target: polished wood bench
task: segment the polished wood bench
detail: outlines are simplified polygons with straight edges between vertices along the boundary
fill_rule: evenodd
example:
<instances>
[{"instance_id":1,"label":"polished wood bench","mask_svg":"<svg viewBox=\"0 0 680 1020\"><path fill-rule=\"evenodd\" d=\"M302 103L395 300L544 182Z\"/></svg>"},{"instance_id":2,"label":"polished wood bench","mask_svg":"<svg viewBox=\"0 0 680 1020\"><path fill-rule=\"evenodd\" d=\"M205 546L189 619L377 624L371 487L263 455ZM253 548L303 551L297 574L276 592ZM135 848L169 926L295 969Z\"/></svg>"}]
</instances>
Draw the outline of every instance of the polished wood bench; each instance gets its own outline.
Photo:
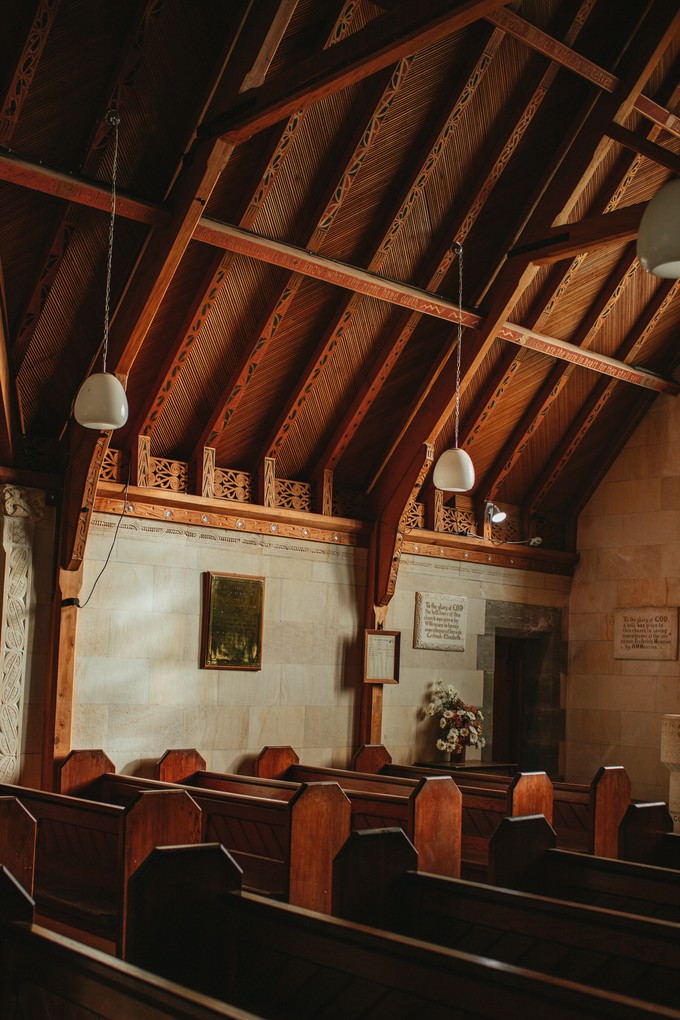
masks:
<instances>
[{"instance_id":1,"label":"polished wood bench","mask_svg":"<svg viewBox=\"0 0 680 1020\"><path fill-rule=\"evenodd\" d=\"M202 810L202 842L221 842L234 856L243 869L245 888L281 898L309 909L331 911L332 861L350 833L350 802L336 783L301 784L297 783L257 784L250 782L228 791L187 786L183 787ZM115 774L115 767L102 750L76 750L66 758L59 772L60 789L80 792L100 802L126 804L142 791L172 789L171 783Z\"/></svg>"},{"instance_id":2,"label":"polished wood bench","mask_svg":"<svg viewBox=\"0 0 680 1020\"><path fill-rule=\"evenodd\" d=\"M360 1017L364 1020L433 1017L443 1020L471 1017L506 1020L510 1017L549 1017L553 1020L588 1020L595 1017L622 1020L645 1017L680 1018L680 1012L504 963L307 911L246 893L228 892L220 896L216 906L205 908L212 898L201 889L203 864L190 867L193 893L179 895L183 908L175 914L168 905L167 888L178 888L183 879L172 880L173 866L161 868L162 878L157 883L154 873L160 857L182 855L182 849L158 849L136 874L131 884L130 899L135 936L130 945L131 960L147 969L181 977L182 981L272 1020L325 1020ZM208 875L209 889L214 888L214 875Z\"/></svg>"},{"instance_id":3,"label":"polished wood bench","mask_svg":"<svg viewBox=\"0 0 680 1020\"><path fill-rule=\"evenodd\" d=\"M488 854L488 841L502 817L506 815L544 813L550 817L552 808L551 785L545 773L518 775L504 788L469 786L459 775L451 776L459 790L462 800L461 829L461 871L456 874L431 867L414 839L419 852L420 870L457 877L461 874L483 880L486 873ZM256 767L258 774L277 776L298 780L333 776L347 791L382 790L387 793L412 788L426 779L432 781L433 774L423 770L408 775L365 773L300 765L297 753L291 747L265 747L258 757ZM374 828L380 825L368 823L354 828ZM384 820L381 825L395 824ZM411 834L402 826L407 835Z\"/></svg>"},{"instance_id":4,"label":"polished wood bench","mask_svg":"<svg viewBox=\"0 0 680 1020\"><path fill-rule=\"evenodd\" d=\"M616 857L618 852L618 827L631 801L631 783L622 766L605 766L600 768L589 786L553 781L553 802L551 823L556 833L559 847L609 857ZM363 745L355 755L355 767L367 771L385 771L399 770L403 766L393 766L391 756L384 745ZM466 769L462 782L467 786L477 785L486 788L506 788L512 781L509 777ZM451 774L458 782L458 774L443 763L432 770L437 774Z\"/></svg>"},{"instance_id":5,"label":"polished wood bench","mask_svg":"<svg viewBox=\"0 0 680 1020\"><path fill-rule=\"evenodd\" d=\"M90 800L16 786L1 785L0 797L14 796L37 822L33 894L37 905L37 919L42 924L89 942L96 947L116 951L119 955L124 951L127 884L129 877L153 848L160 845L197 842L201 839L201 811L185 790L160 789L148 793L139 791L123 806L99 803Z\"/></svg>"},{"instance_id":6,"label":"polished wood bench","mask_svg":"<svg viewBox=\"0 0 680 1020\"><path fill-rule=\"evenodd\" d=\"M587 985L670 1006L680 1004L680 926L672 924L486 885L416 872L417 852L399 829L353 833L336 859L334 873L334 915L442 945L537 970L556 977L573 978Z\"/></svg>"},{"instance_id":7,"label":"polished wood bench","mask_svg":"<svg viewBox=\"0 0 680 1020\"><path fill-rule=\"evenodd\" d=\"M59 1020L154 1020L256 1020L254 1015L186 988L91 948L77 945L71 940L32 924L34 903L4 868L0 870L0 1020L53 1018Z\"/></svg>"},{"instance_id":8,"label":"polished wood bench","mask_svg":"<svg viewBox=\"0 0 680 1020\"><path fill-rule=\"evenodd\" d=\"M368 778L361 782L354 773L328 769L304 769L299 772L287 771L295 755L291 748L275 749L267 755L261 754L256 765L260 773L255 778L204 771L204 759L194 750L167 751L159 763L159 774L189 783L188 789L198 786L229 791L267 788L267 784L282 782L299 783L336 782L343 790L351 803L351 824L353 829L377 828L396 825L402 827L419 849L420 867L434 873L456 876L460 874L461 858L461 796L450 777L427 777L417 783Z\"/></svg>"},{"instance_id":9,"label":"polished wood bench","mask_svg":"<svg viewBox=\"0 0 680 1020\"><path fill-rule=\"evenodd\" d=\"M673 831L673 821L665 801L664 802L634 803L629 806L619 827L619 858L669 868L680 869L680 833Z\"/></svg>"},{"instance_id":10,"label":"polished wood bench","mask_svg":"<svg viewBox=\"0 0 680 1020\"><path fill-rule=\"evenodd\" d=\"M556 837L553 829L542 816L504 819L490 843L489 866L489 881L496 885L549 896L560 899L675 922L680 921L680 873L674 870L578 853L556 848Z\"/></svg>"}]
</instances>

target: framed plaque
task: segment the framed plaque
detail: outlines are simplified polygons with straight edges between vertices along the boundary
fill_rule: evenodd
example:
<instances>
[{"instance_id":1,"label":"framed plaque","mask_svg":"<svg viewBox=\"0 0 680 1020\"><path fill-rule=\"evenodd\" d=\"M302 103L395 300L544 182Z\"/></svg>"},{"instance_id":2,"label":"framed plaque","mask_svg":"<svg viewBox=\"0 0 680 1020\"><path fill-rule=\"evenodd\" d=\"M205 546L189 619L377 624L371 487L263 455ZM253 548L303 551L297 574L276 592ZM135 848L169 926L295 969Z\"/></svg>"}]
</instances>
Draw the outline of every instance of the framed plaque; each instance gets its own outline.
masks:
<instances>
[{"instance_id":1,"label":"framed plaque","mask_svg":"<svg viewBox=\"0 0 680 1020\"><path fill-rule=\"evenodd\" d=\"M372 630L366 629L365 634L364 667L364 683L398 684L399 680L400 631Z\"/></svg>"},{"instance_id":2,"label":"framed plaque","mask_svg":"<svg viewBox=\"0 0 680 1020\"><path fill-rule=\"evenodd\" d=\"M204 591L201 652L201 668L212 669L260 670L262 666L262 643L265 578L221 573L205 572L204 577Z\"/></svg>"}]
</instances>

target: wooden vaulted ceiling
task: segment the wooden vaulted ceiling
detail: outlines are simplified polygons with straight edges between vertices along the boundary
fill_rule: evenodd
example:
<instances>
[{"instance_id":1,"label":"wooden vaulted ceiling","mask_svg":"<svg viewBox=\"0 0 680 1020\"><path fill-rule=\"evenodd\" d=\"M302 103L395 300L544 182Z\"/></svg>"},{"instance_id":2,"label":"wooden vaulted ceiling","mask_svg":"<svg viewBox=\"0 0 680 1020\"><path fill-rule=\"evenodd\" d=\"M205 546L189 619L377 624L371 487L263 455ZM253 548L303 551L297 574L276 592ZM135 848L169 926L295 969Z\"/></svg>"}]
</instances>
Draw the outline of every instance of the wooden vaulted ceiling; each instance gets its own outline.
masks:
<instances>
[{"instance_id":1,"label":"wooden vaulted ceiling","mask_svg":"<svg viewBox=\"0 0 680 1020\"><path fill-rule=\"evenodd\" d=\"M75 507L97 475L107 442L131 464L132 483L144 484L151 462L179 473L188 492L214 494L213 467L250 482L252 502L268 502L276 479L294 480L319 512L384 521L398 532L415 500L431 501L431 460L453 443L458 264L451 246L463 243L463 328L459 442L474 458L477 480L468 506L477 511L487 497L513 508L520 540L539 533L547 544L567 548L578 513L658 393L677 394L679 285L645 274L635 257L635 237L644 203L680 169L680 21L677 0L457 0L296 0L3 0L0 39L0 257L2 296L0 460L10 469L70 470ZM101 346L112 148L105 112L113 106L121 115L109 368L127 379L129 425L103 438L72 425L71 405Z\"/></svg>"}]
</instances>

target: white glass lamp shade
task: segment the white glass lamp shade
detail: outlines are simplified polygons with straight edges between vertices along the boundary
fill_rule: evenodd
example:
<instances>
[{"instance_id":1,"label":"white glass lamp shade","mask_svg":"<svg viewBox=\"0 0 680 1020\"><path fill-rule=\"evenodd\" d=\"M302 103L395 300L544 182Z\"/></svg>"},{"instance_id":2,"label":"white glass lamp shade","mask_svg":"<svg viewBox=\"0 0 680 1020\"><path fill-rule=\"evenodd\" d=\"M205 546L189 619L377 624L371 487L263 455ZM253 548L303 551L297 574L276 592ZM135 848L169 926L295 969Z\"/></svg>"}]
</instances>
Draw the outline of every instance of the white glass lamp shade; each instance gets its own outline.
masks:
<instances>
[{"instance_id":1,"label":"white glass lamp shade","mask_svg":"<svg viewBox=\"0 0 680 1020\"><path fill-rule=\"evenodd\" d=\"M438 459L433 470L433 484L439 490L451 492L467 492L473 488L475 480L475 472L473 463L467 452L459 448L447 449Z\"/></svg>"},{"instance_id":2,"label":"white glass lamp shade","mask_svg":"<svg viewBox=\"0 0 680 1020\"><path fill-rule=\"evenodd\" d=\"M680 178L676 178L662 187L647 205L640 223L637 242L637 256L644 269L651 274L668 279L680 279Z\"/></svg>"},{"instance_id":3,"label":"white glass lamp shade","mask_svg":"<svg viewBox=\"0 0 680 1020\"><path fill-rule=\"evenodd\" d=\"M124 388L118 379L112 373L96 373L86 378L77 395L74 406L74 417L83 427L101 430L119 429L126 423L128 416L128 403Z\"/></svg>"}]
</instances>

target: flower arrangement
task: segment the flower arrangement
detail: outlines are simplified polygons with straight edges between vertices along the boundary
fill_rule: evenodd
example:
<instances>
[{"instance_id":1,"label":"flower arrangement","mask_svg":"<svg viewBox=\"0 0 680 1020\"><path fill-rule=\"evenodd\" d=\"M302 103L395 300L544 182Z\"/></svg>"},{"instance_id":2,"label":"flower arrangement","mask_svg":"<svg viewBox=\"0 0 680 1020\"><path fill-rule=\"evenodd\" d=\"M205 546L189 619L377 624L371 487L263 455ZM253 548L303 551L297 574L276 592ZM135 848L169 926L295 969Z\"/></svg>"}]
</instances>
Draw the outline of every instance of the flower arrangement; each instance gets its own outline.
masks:
<instances>
[{"instance_id":1,"label":"flower arrangement","mask_svg":"<svg viewBox=\"0 0 680 1020\"><path fill-rule=\"evenodd\" d=\"M440 715L439 725L442 732L436 743L437 749L441 751L455 751L464 746L484 747L486 742L483 736L483 716L479 708L466 704L452 686L445 687L440 679L433 683L431 700L426 710L427 716L432 717Z\"/></svg>"}]
</instances>

